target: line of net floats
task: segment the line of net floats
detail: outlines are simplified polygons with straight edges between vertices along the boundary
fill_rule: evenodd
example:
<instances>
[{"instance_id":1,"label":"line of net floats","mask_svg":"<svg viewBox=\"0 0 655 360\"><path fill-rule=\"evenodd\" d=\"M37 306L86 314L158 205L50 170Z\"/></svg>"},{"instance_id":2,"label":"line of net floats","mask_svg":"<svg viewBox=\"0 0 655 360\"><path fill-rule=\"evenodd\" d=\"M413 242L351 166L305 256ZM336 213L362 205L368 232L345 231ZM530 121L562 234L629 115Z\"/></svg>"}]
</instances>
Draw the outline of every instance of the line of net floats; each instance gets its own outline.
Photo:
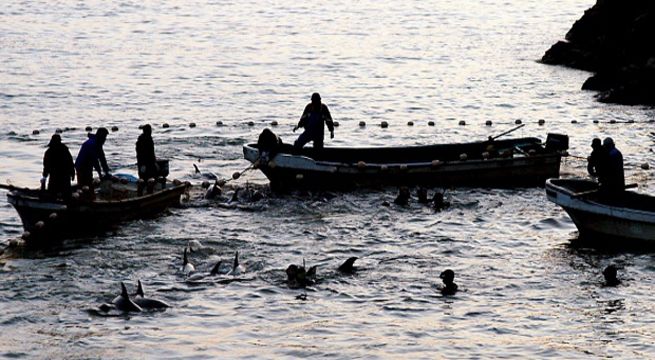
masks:
<instances>
[{"instance_id":1,"label":"line of net floats","mask_svg":"<svg viewBox=\"0 0 655 360\"><path fill-rule=\"evenodd\" d=\"M654 123L655 119L644 121L627 120L623 121L613 119L602 123L614 124L624 124L647 123ZM173 125L176 127L187 126L190 128L194 128L198 126L195 122L192 122L187 125ZM386 121L381 121L377 126L384 128L388 128L390 124ZM368 124L364 121L358 121L358 128L365 128ZM244 124L251 127L257 124L253 121L249 121L241 124ZM546 121L543 119L539 119L536 123L541 126L545 125ZM423 122L408 121L405 125L410 126ZM463 119L458 122L458 126L465 126L468 124ZM172 124L166 123L162 123L161 128L170 128ZM272 121L267 125L276 126L281 124L277 121ZM487 120L484 124L486 126L491 126L494 124L491 120ZM41 130L36 129L32 131L32 135L39 135ZM513 123L517 125L523 124L523 120L517 119ZM427 126L434 126L437 124L433 121L427 121ZM110 131L115 132L119 130L118 126L112 126ZM217 126L223 126L225 125L222 121L218 121L214 124ZM59 134L64 132L64 129L58 128L54 131ZM571 124L575 124L582 123L575 119L570 121ZM86 126L85 131L90 132L93 130L91 126ZM341 124L336 120L333 125L338 128ZM595 119L592 123L597 124L601 123L600 121ZM508 124L508 122L498 122L495 124ZM70 131L75 129L66 129Z\"/></svg>"}]
</instances>

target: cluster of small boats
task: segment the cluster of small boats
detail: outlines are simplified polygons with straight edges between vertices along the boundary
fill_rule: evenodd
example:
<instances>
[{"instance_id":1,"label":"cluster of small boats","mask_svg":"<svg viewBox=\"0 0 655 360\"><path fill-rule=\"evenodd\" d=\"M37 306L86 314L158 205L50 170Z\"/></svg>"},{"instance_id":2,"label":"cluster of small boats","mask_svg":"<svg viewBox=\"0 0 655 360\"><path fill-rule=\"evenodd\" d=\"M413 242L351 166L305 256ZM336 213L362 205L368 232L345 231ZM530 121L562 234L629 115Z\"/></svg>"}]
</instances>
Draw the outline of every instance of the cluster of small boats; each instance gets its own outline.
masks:
<instances>
[{"instance_id":1,"label":"cluster of small boats","mask_svg":"<svg viewBox=\"0 0 655 360\"><path fill-rule=\"evenodd\" d=\"M295 189L348 190L360 187L403 186L451 186L502 188L545 186L548 199L564 208L578 228L581 236L605 236L650 241L655 240L655 198L629 191L619 198L607 199L598 190L598 185L594 181L578 179L558 179L562 156L568 156L568 136L550 133L545 142L533 137L499 140L492 138L482 141L464 143L398 147L385 147L295 148L291 145L281 143L273 149L265 148L256 143L243 145L244 158L268 177L272 191ZM99 186L94 200L75 198L67 200L53 198L39 190L2 186L9 190L8 200L18 211L26 232L70 235L91 230L105 229L126 220L155 216L171 206L177 205L189 184L164 180L146 193L140 192L134 182L113 179Z\"/></svg>"}]
</instances>

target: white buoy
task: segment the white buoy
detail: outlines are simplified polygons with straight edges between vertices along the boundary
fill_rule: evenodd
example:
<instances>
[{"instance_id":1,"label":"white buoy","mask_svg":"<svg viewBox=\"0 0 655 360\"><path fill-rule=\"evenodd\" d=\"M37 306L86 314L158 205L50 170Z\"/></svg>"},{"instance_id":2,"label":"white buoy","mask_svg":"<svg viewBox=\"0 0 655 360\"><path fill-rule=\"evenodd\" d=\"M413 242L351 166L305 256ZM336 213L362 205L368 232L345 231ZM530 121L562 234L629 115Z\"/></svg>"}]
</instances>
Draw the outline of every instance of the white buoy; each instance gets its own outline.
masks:
<instances>
[{"instance_id":1,"label":"white buoy","mask_svg":"<svg viewBox=\"0 0 655 360\"><path fill-rule=\"evenodd\" d=\"M466 153L463 153L459 155L459 159L462 161L468 160L467 159L468 157Z\"/></svg>"},{"instance_id":2,"label":"white buoy","mask_svg":"<svg viewBox=\"0 0 655 360\"><path fill-rule=\"evenodd\" d=\"M304 175L302 174L297 174L296 176L296 180L298 181L302 181L304 179Z\"/></svg>"},{"instance_id":3,"label":"white buoy","mask_svg":"<svg viewBox=\"0 0 655 360\"><path fill-rule=\"evenodd\" d=\"M357 165L358 169L362 170L366 168L366 163L363 161L358 161Z\"/></svg>"}]
</instances>

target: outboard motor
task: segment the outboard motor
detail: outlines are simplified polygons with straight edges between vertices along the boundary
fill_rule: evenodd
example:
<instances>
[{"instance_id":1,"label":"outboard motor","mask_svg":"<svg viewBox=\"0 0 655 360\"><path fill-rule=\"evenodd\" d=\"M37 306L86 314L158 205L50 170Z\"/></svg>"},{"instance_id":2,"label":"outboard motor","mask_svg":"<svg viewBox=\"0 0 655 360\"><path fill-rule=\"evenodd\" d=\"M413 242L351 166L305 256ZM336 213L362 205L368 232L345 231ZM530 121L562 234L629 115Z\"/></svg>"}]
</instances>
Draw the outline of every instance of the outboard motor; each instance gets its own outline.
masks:
<instances>
[{"instance_id":1,"label":"outboard motor","mask_svg":"<svg viewBox=\"0 0 655 360\"><path fill-rule=\"evenodd\" d=\"M569 146L569 138L567 135L561 134L552 133L548 133L545 146L545 150L550 152L551 151L564 151L568 150Z\"/></svg>"},{"instance_id":2,"label":"outboard motor","mask_svg":"<svg viewBox=\"0 0 655 360\"><path fill-rule=\"evenodd\" d=\"M265 128L259 136L257 146L259 150L260 156L260 163L267 164L269 160L275 156L279 150L283 143L280 137L278 136L269 129Z\"/></svg>"}]
</instances>

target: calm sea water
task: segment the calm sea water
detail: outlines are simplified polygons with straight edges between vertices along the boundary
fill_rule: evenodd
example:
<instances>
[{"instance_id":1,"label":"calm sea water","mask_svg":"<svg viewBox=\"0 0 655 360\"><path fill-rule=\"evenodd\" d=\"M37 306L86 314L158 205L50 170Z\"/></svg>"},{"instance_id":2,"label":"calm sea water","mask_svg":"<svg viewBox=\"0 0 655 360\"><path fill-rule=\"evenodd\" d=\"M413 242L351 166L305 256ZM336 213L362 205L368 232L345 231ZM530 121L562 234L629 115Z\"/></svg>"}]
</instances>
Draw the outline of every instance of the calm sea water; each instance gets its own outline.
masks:
<instances>
[{"instance_id":1,"label":"calm sea water","mask_svg":"<svg viewBox=\"0 0 655 360\"><path fill-rule=\"evenodd\" d=\"M546 200L542 189L499 190L446 189L451 208L438 214L413 202L408 208L380 206L395 196L396 188L340 194L302 193L271 197L231 209L196 199L158 219L128 223L113 233L67 242L54 249L27 249L0 261L0 356L15 358L281 358L313 357L356 358L600 358L655 358L653 299L655 260L652 252L602 251L569 246L578 233L564 212ZM578 90L589 73L538 64L537 60L595 0L516 1L342 1L306 4L290 1L173 1L162 4L132 1L9 1L0 10L0 180L23 186L37 186L46 143L57 127L75 155L86 134L83 127L116 126L105 147L113 172L135 172L134 144L142 123L153 123L157 155L171 159L171 177L198 183L204 180L193 173L193 164L224 177L247 166L241 148L274 120L281 124L273 129L290 143L295 137L291 130L312 92L319 91L340 125L329 145L402 145L482 139L508 130L518 118L529 124L512 135L545 137L549 131L570 134L572 155L586 156L592 136L612 136L624 154L628 182L639 182L641 191L653 191L653 172L639 167L652 159L654 110L595 103L592 93ZM102 316L91 310L118 294L121 280L132 289L140 278L151 294L174 305L168 311L138 315ZM240 276L196 283L186 282L179 272L183 247L192 239L206 246L190 258L203 271L220 259L228 261L238 249L247 271ZM283 269L303 261L318 265L320 282L304 291L286 287ZM23 233L16 212L6 203L0 207L0 240L3 244ZM446 268L454 269L461 292L444 298L437 292L438 274ZM621 287L601 287L601 270L611 262L620 265ZM335 268L349 256L358 256L359 272L353 276L338 275ZM563 164L563 175L585 176L585 162L571 157ZM253 171L238 181L266 191L266 179ZM377 126L387 120L389 129Z\"/></svg>"}]
</instances>

